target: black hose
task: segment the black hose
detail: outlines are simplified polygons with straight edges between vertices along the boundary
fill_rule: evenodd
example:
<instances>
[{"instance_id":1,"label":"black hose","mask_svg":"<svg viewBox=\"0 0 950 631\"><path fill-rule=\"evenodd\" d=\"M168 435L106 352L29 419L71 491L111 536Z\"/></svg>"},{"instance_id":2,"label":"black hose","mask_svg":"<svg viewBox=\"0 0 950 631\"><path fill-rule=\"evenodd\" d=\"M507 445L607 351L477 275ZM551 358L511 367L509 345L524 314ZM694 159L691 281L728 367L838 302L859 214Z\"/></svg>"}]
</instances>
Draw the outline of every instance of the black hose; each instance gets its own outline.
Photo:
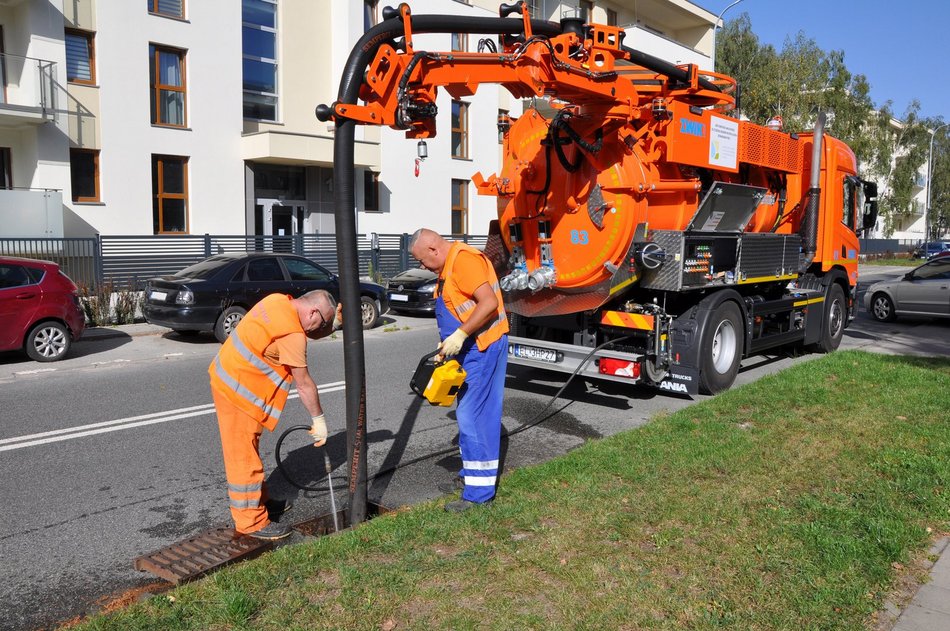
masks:
<instances>
[{"instance_id":1,"label":"black hose","mask_svg":"<svg viewBox=\"0 0 950 631\"><path fill-rule=\"evenodd\" d=\"M685 83L689 83L690 79L690 75L688 71L678 67L666 61L638 50L630 48L626 46L621 46L621 50L628 54L631 62L660 74L665 75L671 79ZM707 79L700 77L698 83L704 89L718 92L722 91L720 87Z\"/></svg>"}]
</instances>

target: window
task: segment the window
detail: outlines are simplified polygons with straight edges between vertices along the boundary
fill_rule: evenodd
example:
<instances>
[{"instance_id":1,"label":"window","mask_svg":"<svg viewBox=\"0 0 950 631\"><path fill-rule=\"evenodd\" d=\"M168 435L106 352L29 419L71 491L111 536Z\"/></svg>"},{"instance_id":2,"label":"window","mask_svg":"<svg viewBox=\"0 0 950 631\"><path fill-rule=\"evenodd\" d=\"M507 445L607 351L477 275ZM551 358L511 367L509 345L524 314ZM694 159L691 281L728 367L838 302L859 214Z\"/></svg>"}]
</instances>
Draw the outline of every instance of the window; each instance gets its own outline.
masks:
<instances>
[{"instance_id":1,"label":"window","mask_svg":"<svg viewBox=\"0 0 950 631\"><path fill-rule=\"evenodd\" d=\"M468 52L468 37L466 33L451 33L451 50L459 52Z\"/></svg>"},{"instance_id":2,"label":"window","mask_svg":"<svg viewBox=\"0 0 950 631\"><path fill-rule=\"evenodd\" d=\"M616 11L612 9L607 9L607 25L612 26L618 26L618 15Z\"/></svg>"},{"instance_id":3,"label":"window","mask_svg":"<svg viewBox=\"0 0 950 631\"><path fill-rule=\"evenodd\" d=\"M843 206L842 223L850 228L854 229L857 215L857 206L859 199L859 188L861 184L858 178L846 177L844 181L843 190Z\"/></svg>"},{"instance_id":4,"label":"window","mask_svg":"<svg viewBox=\"0 0 950 631\"><path fill-rule=\"evenodd\" d=\"M147 0L148 8L148 12L155 14L184 19L184 14L183 10L184 0Z\"/></svg>"},{"instance_id":5,"label":"window","mask_svg":"<svg viewBox=\"0 0 950 631\"><path fill-rule=\"evenodd\" d=\"M245 118L269 121L277 121L277 6L275 0L243 0L242 11L243 89L243 109Z\"/></svg>"},{"instance_id":6,"label":"window","mask_svg":"<svg viewBox=\"0 0 950 631\"><path fill-rule=\"evenodd\" d=\"M94 34L72 29L65 29L65 44L67 80L74 83L95 84L94 44Z\"/></svg>"},{"instance_id":7,"label":"window","mask_svg":"<svg viewBox=\"0 0 950 631\"><path fill-rule=\"evenodd\" d=\"M584 21L589 23L593 16L593 11L594 5L592 0L580 0L579 5L580 13L579 17L581 17Z\"/></svg>"},{"instance_id":8,"label":"window","mask_svg":"<svg viewBox=\"0 0 950 631\"><path fill-rule=\"evenodd\" d=\"M540 11L540 6L541 0L526 0L526 6L529 11L529 13L532 18L543 18Z\"/></svg>"},{"instance_id":9,"label":"window","mask_svg":"<svg viewBox=\"0 0 950 631\"><path fill-rule=\"evenodd\" d=\"M155 234L176 233L188 233L187 216L188 212L187 193L187 158L175 156L164 156L152 155L153 220L153 229Z\"/></svg>"},{"instance_id":10,"label":"window","mask_svg":"<svg viewBox=\"0 0 950 631\"><path fill-rule=\"evenodd\" d=\"M248 264L247 269L247 280L251 282L270 281L281 281L285 280L283 272L277 259L273 258L252 259Z\"/></svg>"},{"instance_id":11,"label":"window","mask_svg":"<svg viewBox=\"0 0 950 631\"><path fill-rule=\"evenodd\" d=\"M457 158L468 158L468 104L458 101L452 101L452 130L451 143L452 157Z\"/></svg>"},{"instance_id":12,"label":"window","mask_svg":"<svg viewBox=\"0 0 950 631\"><path fill-rule=\"evenodd\" d=\"M284 258L283 262L290 276L291 280L314 281L328 282L331 278L331 274L323 268L311 262L295 258Z\"/></svg>"},{"instance_id":13,"label":"window","mask_svg":"<svg viewBox=\"0 0 950 631\"><path fill-rule=\"evenodd\" d=\"M378 174L370 171L364 171L364 210L369 211L379 211L379 187Z\"/></svg>"},{"instance_id":14,"label":"window","mask_svg":"<svg viewBox=\"0 0 950 631\"><path fill-rule=\"evenodd\" d=\"M462 235L467 233L468 227L468 180L452 179L452 205L451 230L453 235Z\"/></svg>"},{"instance_id":15,"label":"window","mask_svg":"<svg viewBox=\"0 0 950 631\"><path fill-rule=\"evenodd\" d=\"M70 161L72 193L72 200L76 202L100 202L99 187L99 150L70 149Z\"/></svg>"},{"instance_id":16,"label":"window","mask_svg":"<svg viewBox=\"0 0 950 631\"><path fill-rule=\"evenodd\" d=\"M150 56L151 108L151 120L153 124L181 127L185 127L185 102L184 51L153 45L149 45Z\"/></svg>"},{"instance_id":17,"label":"window","mask_svg":"<svg viewBox=\"0 0 950 631\"><path fill-rule=\"evenodd\" d=\"M12 167L11 152L10 148L4 147L0 147L0 189L13 189L12 176Z\"/></svg>"},{"instance_id":18,"label":"window","mask_svg":"<svg viewBox=\"0 0 950 631\"><path fill-rule=\"evenodd\" d=\"M505 132L503 128L503 122L505 126L510 125L509 111L504 109L498 109L498 143L503 145Z\"/></svg>"},{"instance_id":19,"label":"window","mask_svg":"<svg viewBox=\"0 0 950 631\"><path fill-rule=\"evenodd\" d=\"M913 272L913 278L916 280L939 279L950 279L950 261L936 260L928 263L920 267Z\"/></svg>"},{"instance_id":20,"label":"window","mask_svg":"<svg viewBox=\"0 0 950 631\"><path fill-rule=\"evenodd\" d=\"M0 289L19 287L31 284L35 282L27 272L27 269L19 265L7 264L0 264Z\"/></svg>"}]
</instances>

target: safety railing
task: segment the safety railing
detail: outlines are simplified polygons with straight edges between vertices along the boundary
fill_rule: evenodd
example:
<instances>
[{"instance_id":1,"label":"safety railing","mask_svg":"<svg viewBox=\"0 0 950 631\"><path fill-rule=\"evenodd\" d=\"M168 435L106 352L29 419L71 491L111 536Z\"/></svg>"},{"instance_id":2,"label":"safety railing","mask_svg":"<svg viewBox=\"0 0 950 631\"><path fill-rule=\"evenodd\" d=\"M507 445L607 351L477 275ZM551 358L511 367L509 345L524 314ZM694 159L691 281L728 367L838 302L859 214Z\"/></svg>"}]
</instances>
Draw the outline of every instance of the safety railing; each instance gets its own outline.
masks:
<instances>
[{"instance_id":1,"label":"safety railing","mask_svg":"<svg viewBox=\"0 0 950 631\"><path fill-rule=\"evenodd\" d=\"M0 112L7 115L38 116L43 120L52 119L56 113L55 62L5 53L0 53Z\"/></svg>"}]
</instances>

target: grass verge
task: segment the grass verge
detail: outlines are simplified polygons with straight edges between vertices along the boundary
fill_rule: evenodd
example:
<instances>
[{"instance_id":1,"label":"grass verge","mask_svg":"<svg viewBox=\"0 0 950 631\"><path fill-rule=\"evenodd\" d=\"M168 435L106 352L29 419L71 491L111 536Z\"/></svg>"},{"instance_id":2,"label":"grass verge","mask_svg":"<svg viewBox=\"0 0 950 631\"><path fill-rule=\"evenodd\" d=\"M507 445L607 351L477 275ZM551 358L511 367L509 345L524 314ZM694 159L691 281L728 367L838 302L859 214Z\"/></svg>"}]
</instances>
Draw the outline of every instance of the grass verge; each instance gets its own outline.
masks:
<instances>
[{"instance_id":1,"label":"grass verge","mask_svg":"<svg viewBox=\"0 0 950 631\"><path fill-rule=\"evenodd\" d=\"M870 625L894 577L894 567L928 545L930 528L946 530L950 524L950 360L896 357L849 351L810 361L651 422L644 428L590 443L544 465L517 470L503 479L498 499L490 506L460 515L445 514L440 500L376 519L352 531L284 548L118 612L86 621L82 629L716 629L863 629Z\"/></svg>"}]
</instances>

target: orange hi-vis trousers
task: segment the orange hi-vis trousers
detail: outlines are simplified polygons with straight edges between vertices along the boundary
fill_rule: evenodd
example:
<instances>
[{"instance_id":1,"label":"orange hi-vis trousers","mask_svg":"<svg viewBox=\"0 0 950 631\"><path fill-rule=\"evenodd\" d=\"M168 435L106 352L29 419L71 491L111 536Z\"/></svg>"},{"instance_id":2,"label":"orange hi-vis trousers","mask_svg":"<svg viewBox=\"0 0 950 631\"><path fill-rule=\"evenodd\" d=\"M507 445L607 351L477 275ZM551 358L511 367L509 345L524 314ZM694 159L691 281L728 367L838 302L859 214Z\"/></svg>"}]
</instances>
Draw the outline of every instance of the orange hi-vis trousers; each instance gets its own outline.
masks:
<instances>
[{"instance_id":1,"label":"orange hi-vis trousers","mask_svg":"<svg viewBox=\"0 0 950 631\"><path fill-rule=\"evenodd\" d=\"M259 441L264 426L234 405L223 395L212 387L212 394L218 420L230 503L230 511L237 531L245 534L257 531L269 524L269 520L265 506L266 495L263 466L259 452Z\"/></svg>"}]
</instances>

